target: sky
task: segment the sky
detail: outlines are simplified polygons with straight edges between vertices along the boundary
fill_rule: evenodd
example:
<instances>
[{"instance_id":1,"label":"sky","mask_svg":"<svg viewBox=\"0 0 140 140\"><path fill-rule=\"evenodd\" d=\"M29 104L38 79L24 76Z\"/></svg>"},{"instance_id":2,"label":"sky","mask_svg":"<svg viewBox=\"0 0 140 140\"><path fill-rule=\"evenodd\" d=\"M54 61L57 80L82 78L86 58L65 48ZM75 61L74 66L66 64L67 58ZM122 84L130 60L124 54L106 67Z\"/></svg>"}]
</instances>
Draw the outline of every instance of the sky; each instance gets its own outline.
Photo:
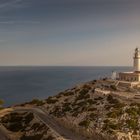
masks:
<instances>
[{"instance_id":1,"label":"sky","mask_svg":"<svg viewBox=\"0 0 140 140\"><path fill-rule=\"evenodd\" d=\"M29 65L62 66L131 66L133 63L133 53L136 46L140 46L140 0L0 0L0 66L15 65Z\"/></svg>"}]
</instances>

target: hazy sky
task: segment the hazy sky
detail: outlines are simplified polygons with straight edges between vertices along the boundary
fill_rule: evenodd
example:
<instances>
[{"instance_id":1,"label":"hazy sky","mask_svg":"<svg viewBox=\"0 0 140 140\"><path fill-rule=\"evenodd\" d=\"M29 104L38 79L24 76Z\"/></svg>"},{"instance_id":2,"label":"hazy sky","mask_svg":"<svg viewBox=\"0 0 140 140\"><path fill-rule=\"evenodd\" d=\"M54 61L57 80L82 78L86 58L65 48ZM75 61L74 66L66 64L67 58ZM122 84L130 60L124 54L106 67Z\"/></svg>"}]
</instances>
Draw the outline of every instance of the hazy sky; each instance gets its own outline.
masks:
<instances>
[{"instance_id":1,"label":"hazy sky","mask_svg":"<svg viewBox=\"0 0 140 140\"><path fill-rule=\"evenodd\" d=\"M92 66L97 65L132 65L133 50L136 46L140 46L140 0L0 0L0 65L74 65L78 66L81 65L88 65Z\"/></svg>"}]
</instances>

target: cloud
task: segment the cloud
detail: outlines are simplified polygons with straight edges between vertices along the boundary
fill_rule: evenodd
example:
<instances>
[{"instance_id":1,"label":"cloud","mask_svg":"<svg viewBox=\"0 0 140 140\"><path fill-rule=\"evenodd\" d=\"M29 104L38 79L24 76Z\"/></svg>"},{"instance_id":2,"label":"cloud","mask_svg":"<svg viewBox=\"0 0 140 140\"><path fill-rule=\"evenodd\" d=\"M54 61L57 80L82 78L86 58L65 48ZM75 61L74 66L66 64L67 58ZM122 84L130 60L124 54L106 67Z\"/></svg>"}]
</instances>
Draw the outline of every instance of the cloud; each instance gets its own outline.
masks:
<instances>
[{"instance_id":1,"label":"cloud","mask_svg":"<svg viewBox=\"0 0 140 140\"><path fill-rule=\"evenodd\" d=\"M13 24L17 25L18 24L39 24L40 22L41 21L36 21L26 20L24 21L0 21L0 24L8 25L11 24L9 25Z\"/></svg>"},{"instance_id":2,"label":"cloud","mask_svg":"<svg viewBox=\"0 0 140 140\"><path fill-rule=\"evenodd\" d=\"M14 24L16 22L12 21L0 21L0 24Z\"/></svg>"},{"instance_id":3,"label":"cloud","mask_svg":"<svg viewBox=\"0 0 140 140\"><path fill-rule=\"evenodd\" d=\"M0 10L8 10L12 8L19 8L23 7L23 3L20 3L24 0L10 0L7 2L1 3L0 1Z\"/></svg>"},{"instance_id":4,"label":"cloud","mask_svg":"<svg viewBox=\"0 0 140 140\"><path fill-rule=\"evenodd\" d=\"M23 1L21 0L13 0L8 2L2 3L0 3L0 8L4 8L8 6L10 6L17 3Z\"/></svg>"}]
</instances>

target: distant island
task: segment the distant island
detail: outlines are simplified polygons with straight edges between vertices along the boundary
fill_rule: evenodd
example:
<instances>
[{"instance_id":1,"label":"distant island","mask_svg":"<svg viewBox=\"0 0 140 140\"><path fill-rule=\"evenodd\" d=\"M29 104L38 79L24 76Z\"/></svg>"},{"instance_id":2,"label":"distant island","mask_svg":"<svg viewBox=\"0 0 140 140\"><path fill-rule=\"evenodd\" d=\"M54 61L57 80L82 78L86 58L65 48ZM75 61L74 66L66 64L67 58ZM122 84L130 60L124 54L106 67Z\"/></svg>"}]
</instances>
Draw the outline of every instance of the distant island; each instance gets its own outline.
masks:
<instances>
[{"instance_id":1,"label":"distant island","mask_svg":"<svg viewBox=\"0 0 140 140\"><path fill-rule=\"evenodd\" d=\"M134 59L134 72L124 73L120 73L118 78L116 75L115 79L107 78L96 80L91 81L86 83L77 85L71 89L68 89L56 95L43 100L34 99L30 102L25 103L7 108L1 109L0 114L0 140L69 140L133 140L140 140L140 97L139 68L140 64L139 49L136 49Z\"/></svg>"}]
</instances>

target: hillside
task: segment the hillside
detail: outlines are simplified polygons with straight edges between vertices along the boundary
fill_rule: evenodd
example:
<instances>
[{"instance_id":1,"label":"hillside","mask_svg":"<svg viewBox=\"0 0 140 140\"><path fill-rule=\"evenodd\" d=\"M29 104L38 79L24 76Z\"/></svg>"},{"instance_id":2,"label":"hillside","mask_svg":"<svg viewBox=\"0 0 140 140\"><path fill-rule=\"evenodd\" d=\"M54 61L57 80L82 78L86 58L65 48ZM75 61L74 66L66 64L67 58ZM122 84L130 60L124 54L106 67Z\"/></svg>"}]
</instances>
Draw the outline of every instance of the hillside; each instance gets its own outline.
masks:
<instances>
[{"instance_id":1,"label":"hillside","mask_svg":"<svg viewBox=\"0 0 140 140\"><path fill-rule=\"evenodd\" d=\"M38 108L38 107L42 110L58 123L66 129L68 129L77 134L83 136L87 140L113 140L111 139L118 140L140 140L140 87L132 87L127 84L119 83L119 82L106 79L101 80L96 80L83 84L77 86L73 88L60 93L56 96L50 97L45 100L33 100L32 102L23 104L15 107L34 108ZM52 140L48 137L52 137L52 139L57 140L57 138L51 130L45 125L37 119L36 115L28 112L14 114L16 112L12 112L9 114L3 116L5 117L1 117L1 124L7 128L10 133L14 134L18 132L18 137L19 135L20 140L29 140L33 138L36 140ZM26 121L27 117L29 119Z\"/></svg>"},{"instance_id":2,"label":"hillside","mask_svg":"<svg viewBox=\"0 0 140 140\"><path fill-rule=\"evenodd\" d=\"M33 113L27 112L12 112L5 115L5 116L1 118L0 123L1 123L0 130L2 129L2 126L6 128L7 129L4 129L5 132L9 138L8 140L58 140L58 139L48 126L47 126L40 121Z\"/></svg>"},{"instance_id":3,"label":"hillside","mask_svg":"<svg viewBox=\"0 0 140 140\"><path fill-rule=\"evenodd\" d=\"M56 96L48 98L45 102L44 106L49 114L54 117L61 123L67 127L77 132L77 133L85 135L92 138L101 139L127 139L140 140L140 105L139 93L140 89L136 87L131 88L118 83L117 82L104 79L104 80L93 81L82 85L79 85L73 88L60 93Z\"/></svg>"}]
</instances>

